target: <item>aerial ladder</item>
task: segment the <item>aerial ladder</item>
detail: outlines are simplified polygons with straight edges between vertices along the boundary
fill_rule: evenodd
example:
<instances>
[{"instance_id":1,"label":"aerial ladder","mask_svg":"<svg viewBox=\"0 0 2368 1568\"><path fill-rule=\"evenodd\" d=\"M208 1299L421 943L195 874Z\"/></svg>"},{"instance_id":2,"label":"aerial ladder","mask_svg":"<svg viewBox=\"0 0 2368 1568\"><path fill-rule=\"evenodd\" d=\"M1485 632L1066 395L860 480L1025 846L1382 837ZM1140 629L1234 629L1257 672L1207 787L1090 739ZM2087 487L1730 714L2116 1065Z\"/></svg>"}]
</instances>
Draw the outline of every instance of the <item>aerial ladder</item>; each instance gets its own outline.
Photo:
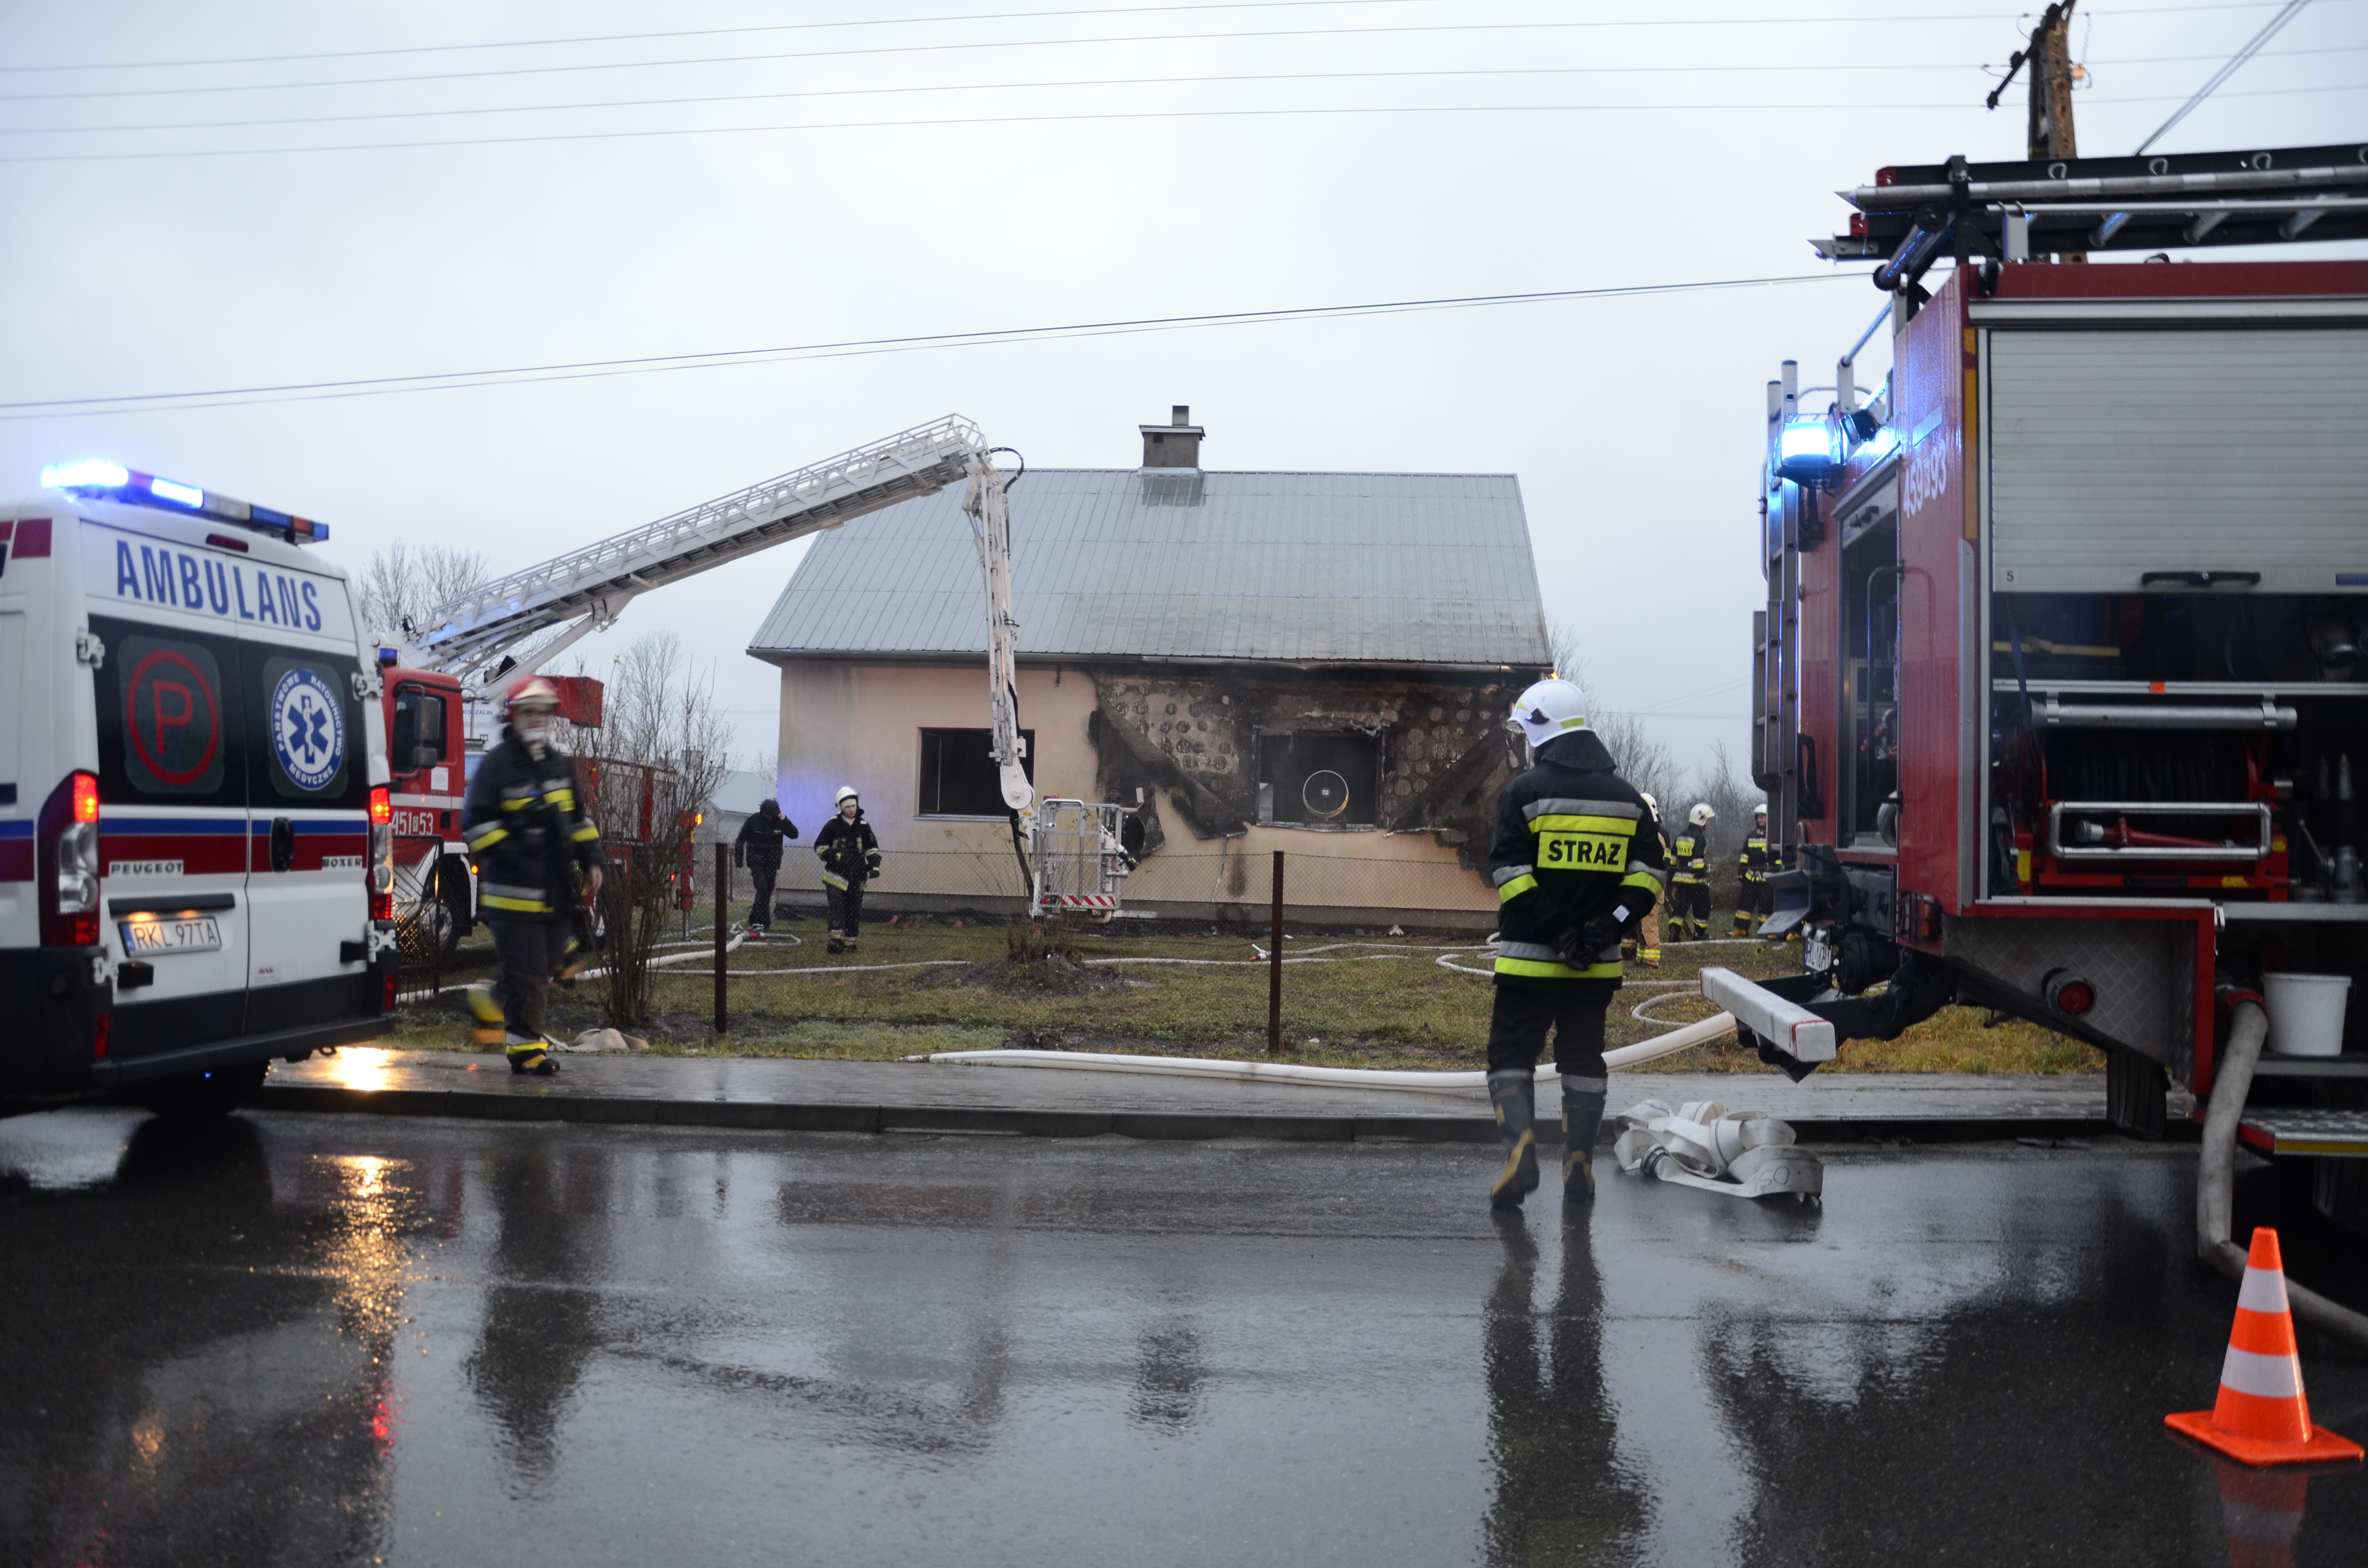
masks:
<instances>
[{"instance_id":1,"label":"aerial ladder","mask_svg":"<svg viewBox=\"0 0 2368 1568\"><path fill-rule=\"evenodd\" d=\"M996 453L975 424L951 414L489 582L427 612L424 626L404 627L404 665L457 680L466 699L493 711L514 684L545 666L587 635L608 629L640 595L961 483L978 552L986 604L992 751L1033 913L1117 910L1119 882L1132 867L1121 846L1124 807L1066 800L1037 802L1021 752L1016 680L1019 629L1012 605L1008 481L993 460Z\"/></svg>"}]
</instances>

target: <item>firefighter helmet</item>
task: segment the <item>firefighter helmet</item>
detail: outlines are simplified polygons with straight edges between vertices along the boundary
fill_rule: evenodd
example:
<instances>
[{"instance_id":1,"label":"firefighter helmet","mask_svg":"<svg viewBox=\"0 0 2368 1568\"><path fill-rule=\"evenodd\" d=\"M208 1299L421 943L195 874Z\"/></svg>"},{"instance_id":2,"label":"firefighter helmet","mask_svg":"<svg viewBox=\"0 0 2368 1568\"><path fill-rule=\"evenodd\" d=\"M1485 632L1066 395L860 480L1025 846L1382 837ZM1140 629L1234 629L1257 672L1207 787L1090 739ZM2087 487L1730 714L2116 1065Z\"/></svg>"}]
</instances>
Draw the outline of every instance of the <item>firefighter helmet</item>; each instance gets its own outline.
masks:
<instances>
[{"instance_id":1,"label":"firefighter helmet","mask_svg":"<svg viewBox=\"0 0 2368 1568\"><path fill-rule=\"evenodd\" d=\"M842 786L837 792L834 798L834 809L841 807L850 800L860 801L859 791L851 786Z\"/></svg>"},{"instance_id":2,"label":"firefighter helmet","mask_svg":"<svg viewBox=\"0 0 2368 1568\"><path fill-rule=\"evenodd\" d=\"M1758 803L1753 810L1755 817L1764 819L1768 814L1768 806L1764 801Z\"/></svg>"},{"instance_id":3,"label":"firefighter helmet","mask_svg":"<svg viewBox=\"0 0 2368 1568\"><path fill-rule=\"evenodd\" d=\"M1699 802L1690 810L1688 817L1689 824L1697 827L1704 826L1716 817L1716 813L1712 806L1707 802Z\"/></svg>"},{"instance_id":4,"label":"firefighter helmet","mask_svg":"<svg viewBox=\"0 0 2368 1568\"><path fill-rule=\"evenodd\" d=\"M530 675L511 687L505 697L505 714L511 713L521 708L536 707L556 710L561 701L559 688L552 679L539 675Z\"/></svg>"},{"instance_id":5,"label":"firefighter helmet","mask_svg":"<svg viewBox=\"0 0 2368 1568\"><path fill-rule=\"evenodd\" d=\"M1548 678L1530 685L1514 702L1508 722L1508 729L1524 735L1533 751L1565 733L1588 728L1587 697L1574 683L1558 678Z\"/></svg>"}]
</instances>

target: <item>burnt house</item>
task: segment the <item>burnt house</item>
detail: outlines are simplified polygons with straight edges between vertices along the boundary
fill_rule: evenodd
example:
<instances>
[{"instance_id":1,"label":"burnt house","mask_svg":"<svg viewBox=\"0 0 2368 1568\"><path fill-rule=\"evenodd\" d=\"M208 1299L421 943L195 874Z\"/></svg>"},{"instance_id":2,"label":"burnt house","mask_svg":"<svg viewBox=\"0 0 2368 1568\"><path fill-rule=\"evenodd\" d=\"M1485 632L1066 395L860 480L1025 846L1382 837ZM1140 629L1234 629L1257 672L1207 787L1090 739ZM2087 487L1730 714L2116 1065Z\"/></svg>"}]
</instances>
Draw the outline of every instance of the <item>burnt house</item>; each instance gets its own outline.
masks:
<instances>
[{"instance_id":1,"label":"burnt house","mask_svg":"<svg viewBox=\"0 0 2368 1568\"><path fill-rule=\"evenodd\" d=\"M1142 426L1139 468L1031 470L1011 490L1021 729L1037 792L1141 806L1146 843L1128 899L1194 915L1263 897L1264 872L1247 869L1273 847L1315 858L1326 879L1293 896L1372 919L1384 913L1492 924L1496 899L1480 876L1497 793L1518 764L1503 715L1551 660L1524 510L1514 475L1212 471L1201 464L1205 432L1178 406L1169 425ZM985 621L975 549L956 490L882 511L814 542L748 649L780 668L780 799L797 820L821 822L839 784L855 785L890 854L882 897L954 905L997 892L1012 857L987 743Z\"/></svg>"}]
</instances>

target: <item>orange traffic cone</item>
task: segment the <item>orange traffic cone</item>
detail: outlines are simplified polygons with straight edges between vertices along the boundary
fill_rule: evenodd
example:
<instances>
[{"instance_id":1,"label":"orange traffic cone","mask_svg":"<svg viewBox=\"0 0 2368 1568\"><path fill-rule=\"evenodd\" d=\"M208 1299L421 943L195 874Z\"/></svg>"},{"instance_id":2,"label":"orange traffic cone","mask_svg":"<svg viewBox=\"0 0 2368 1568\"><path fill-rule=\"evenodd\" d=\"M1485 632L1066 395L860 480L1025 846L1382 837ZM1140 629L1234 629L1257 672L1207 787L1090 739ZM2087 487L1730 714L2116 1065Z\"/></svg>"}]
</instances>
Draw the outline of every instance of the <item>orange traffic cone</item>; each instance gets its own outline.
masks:
<instances>
[{"instance_id":1,"label":"orange traffic cone","mask_svg":"<svg viewBox=\"0 0 2368 1568\"><path fill-rule=\"evenodd\" d=\"M2245 1463L2259 1466L2362 1459L2361 1446L2312 1424L2304 1393L2277 1234L2271 1227L2255 1229L2214 1409L2166 1415L2166 1425Z\"/></svg>"}]
</instances>

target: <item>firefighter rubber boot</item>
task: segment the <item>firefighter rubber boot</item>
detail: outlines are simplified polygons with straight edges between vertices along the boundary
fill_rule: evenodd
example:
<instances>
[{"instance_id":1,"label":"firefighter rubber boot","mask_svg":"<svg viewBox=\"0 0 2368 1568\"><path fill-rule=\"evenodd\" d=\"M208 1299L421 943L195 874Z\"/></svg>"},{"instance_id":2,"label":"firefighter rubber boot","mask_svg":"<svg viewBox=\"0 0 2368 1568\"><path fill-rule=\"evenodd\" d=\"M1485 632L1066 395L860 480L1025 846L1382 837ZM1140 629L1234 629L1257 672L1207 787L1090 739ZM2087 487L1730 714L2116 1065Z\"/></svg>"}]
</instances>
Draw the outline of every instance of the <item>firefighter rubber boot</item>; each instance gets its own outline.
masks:
<instances>
[{"instance_id":1,"label":"firefighter rubber boot","mask_svg":"<svg viewBox=\"0 0 2368 1568\"><path fill-rule=\"evenodd\" d=\"M1606 1103L1606 1081L1601 1078L1565 1076L1561 1079L1564 1146L1563 1168L1564 1198L1566 1202L1589 1200L1596 1191L1591 1162Z\"/></svg>"},{"instance_id":2,"label":"firefighter rubber boot","mask_svg":"<svg viewBox=\"0 0 2368 1568\"><path fill-rule=\"evenodd\" d=\"M843 953L846 949L846 946L839 933L832 930L828 935L826 945L826 952L836 955Z\"/></svg>"},{"instance_id":3,"label":"firefighter rubber boot","mask_svg":"<svg viewBox=\"0 0 2368 1568\"><path fill-rule=\"evenodd\" d=\"M503 1008L491 982L477 982L467 987L466 995L473 1024L472 1041L481 1046L502 1045L506 1040Z\"/></svg>"},{"instance_id":4,"label":"firefighter rubber boot","mask_svg":"<svg viewBox=\"0 0 2368 1568\"><path fill-rule=\"evenodd\" d=\"M1519 1208L1528 1193L1537 1188L1540 1180L1535 1152L1534 1110L1534 1075L1529 1069L1491 1072L1487 1078L1488 1090L1507 1161L1490 1190L1490 1207L1500 1210Z\"/></svg>"},{"instance_id":5,"label":"firefighter rubber boot","mask_svg":"<svg viewBox=\"0 0 2368 1568\"><path fill-rule=\"evenodd\" d=\"M506 1040L506 1053L511 1071L515 1074L531 1074L546 1076L554 1075L558 1070L557 1063L550 1058L548 1042L543 1040L507 1036Z\"/></svg>"}]
</instances>

